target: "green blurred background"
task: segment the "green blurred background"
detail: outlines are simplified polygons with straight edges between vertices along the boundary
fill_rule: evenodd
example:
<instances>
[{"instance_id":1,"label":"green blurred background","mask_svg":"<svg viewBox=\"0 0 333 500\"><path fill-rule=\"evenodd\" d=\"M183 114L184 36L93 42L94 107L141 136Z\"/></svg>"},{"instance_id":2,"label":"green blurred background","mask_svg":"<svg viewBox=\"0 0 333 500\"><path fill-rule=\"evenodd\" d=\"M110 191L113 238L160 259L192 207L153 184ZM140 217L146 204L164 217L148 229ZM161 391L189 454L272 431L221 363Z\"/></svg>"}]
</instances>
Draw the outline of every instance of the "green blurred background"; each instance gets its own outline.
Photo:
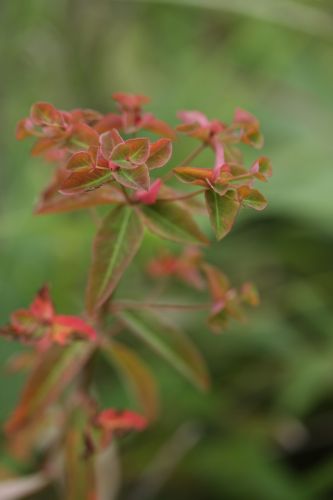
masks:
<instances>
[{"instance_id":1,"label":"green blurred background","mask_svg":"<svg viewBox=\"0 0 333 500\"><path fill-rule=\"evenodd\" d=\"M0 322L5 324L12 309L27 305L42 283L50 282L57 307L64 313L80 311L94 227L86 213L33 217L32 208L50 172L41 160L29 158L30 143L15 142L15 125L35 100L46 100L61 108L92 107L104 112L111 110L111 92L118 91L142 92L152 97L151 111L174 124L177 109L199 109L213 118L229 121L236 106L244 107L259 117L266 139L264 153L273 158L274 176L265 189L270 207L263 213L244 212L226 241L212 246L207 258L222 267L235 281L254 280L262 294L262 306L250 315L247 325L232 325L222 336L216 337L192 315L179 318L207 358L214 381L210 394L200 394L143 348L142 353L156 373L161 387L162 409L161 419L147 432L119 443L122 468L122 489L118 498L126 500L173 499L192 500L312 500L333 498L333 225L332 121L333 117L333 13L331 1L228 0L152 2L96 0L2 0L0 4L0 128L1 169L0 174ZM6 373L6 362L18 347L1 340L0 418L5 420L17 400L23 377ZM104 404L127 404L127 400L117 380L106 376L101 364L98 392ZM147 259L161 244L150 237L123 286L124 297L127 284L137 283ZM190 140L179 146L179 160L192 147ZM173 293L183 294L178 286Z\"/></svg>"}]
</instances>

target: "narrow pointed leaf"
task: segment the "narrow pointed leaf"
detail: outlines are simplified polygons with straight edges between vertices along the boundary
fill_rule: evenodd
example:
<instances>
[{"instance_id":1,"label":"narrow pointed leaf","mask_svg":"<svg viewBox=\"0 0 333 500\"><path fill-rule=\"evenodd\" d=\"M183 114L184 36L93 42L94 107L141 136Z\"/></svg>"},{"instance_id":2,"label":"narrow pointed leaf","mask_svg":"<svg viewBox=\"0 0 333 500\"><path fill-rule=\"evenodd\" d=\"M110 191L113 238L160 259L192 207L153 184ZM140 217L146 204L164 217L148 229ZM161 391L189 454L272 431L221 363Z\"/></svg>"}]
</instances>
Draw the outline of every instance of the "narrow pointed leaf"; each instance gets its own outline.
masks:
<instances>
[{"instance_id":1,"label":"narrow pointed leaf","mask_svg":"<svg viewBox=\"0 0 333 500\"><path fill-rule=\"evenodd\" d=\"M234 223L240 207L240 203L237 198L237 193L230 189L223 197L211 189L210 189L205 192L206 203L211 224L215 232L217 239L220 240L228 234Z\"/></svg>"},{"instance_id":2,"label":"narrow pointed leaf","mask_svg":"<svg viewBox=\"0 0 333 500\"><path fill-rule=\"evenodd\" d=\"M104 219L98 231L94 242L92 263L89 275L86 299L87 309L91 312L102 305L109 297L117 285L120 279L140 247L143 236L143 228L140 220L135 210L128 206L124 205L113 208Z\"/></svg>"},{"instance_id":3,"label":"narrow pointed leaf","mask_svg":"<svg viewBox=\"0 0 333 500\"><path fill-rule=\"evenodd\" d=\"M206 244L208 241L203 233L202 233L191 215L180 203L157 201L155 204L142 206L140 210L143 220L148 229L160 237L170 240L183 243L197 243Z\"/></svg>"},{"instance_id":4,"label":"narrow pointed leaf","mask_svg":"<svg viewBox=\"0 0 333 500\"><path fill-rule=\"evenodd\" d=\"M116 204L124 201L123 197L117 190L105 185L96 190L88 192L76 194L71 196L66 196L59 194L54 195L49 199L41 200L34 212L36 214L45 214L66 212L102 205Z\"/></svg>"},{"instance_id":5,"label":"narrow pointed leaf","mask_svg":"<svg viewBox=\"0 0 333 500\"><path fill-rule=\"evenodd\" d=\"M127 386L137 399L143 410L146 417L150 420L155 419L157 415L159 406L157 390L155 379L152 373L147 367L140 357L129 347L117 341L108 342L103 345L102 351L108 361L114 365Z\"/></svg>"},{"instance_id":6,"label":"narrow pointed leaf","mask_svg":"<svg viewBox=\"0 0 333 500\"><path fill-rule=\"evenodd\" d=\"M181 374L201 389L206 389L209 385L209 378L205 363L200 353L190 339L182 332L165 322L158 316L154 314L141 311L136 311L122 310L117 313L120 319L129 329L134 334L148 345L152 349L169 363Z\"/></svg>"},{"instance_id":7,"label":"narrow pointed leaf","mask_svg":"<svg viewBox=\"0 0 333 500\"><path fill-rule=\"evenodd\" d=\"M184 166L180 166L182 167L177 167L173 169L173 171L177 178L183 182L188 183L192 183L202 185L206 185L206 180L213 182L213 171L205 168L190 167Z\"/></svg>"},{"instance_id":8,"label":"narrow pointed leaf","mask_svg":"<svg viewBox=\"0 0 333 500\"><path fill-rule=\"evenodd\" d=\"M137 190L143 190L147 191L150 186L150 180L148 167L145 165L140 165L133 169L122 169L113 171L113 177L121 184L126 187Z\"/></svg>"},{"instance_id":9,"label":"narrow pointed leaf","mask_svg":"<svg viewBox=\"0 0 333 500\"><path fill-rule=\"evenodd\" d=\"M23 391L19 404L7 424L5 429L10 433L15 432L31 422L34 419L39 417L49 405L55 402L73 380L80 371L92 352L94 346L85 342L78 341L65 348L57 347L53 347L45 353L32 373Z\"/></svg>"}]
</instances>

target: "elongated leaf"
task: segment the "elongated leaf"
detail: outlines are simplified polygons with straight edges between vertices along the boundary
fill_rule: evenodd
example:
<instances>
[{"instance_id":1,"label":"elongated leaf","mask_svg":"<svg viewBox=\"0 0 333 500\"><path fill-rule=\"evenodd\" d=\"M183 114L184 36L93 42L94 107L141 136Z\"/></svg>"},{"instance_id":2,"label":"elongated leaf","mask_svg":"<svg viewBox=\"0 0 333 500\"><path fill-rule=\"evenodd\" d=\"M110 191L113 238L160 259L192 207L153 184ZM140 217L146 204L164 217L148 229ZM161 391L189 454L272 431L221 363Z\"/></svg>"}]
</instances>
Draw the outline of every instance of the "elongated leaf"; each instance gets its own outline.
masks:
<instances>
[{"instance_id":1,"label":"elongated leaf","mask_svg":"<svg viewBox=\"0 0 333 500\"><path fill-rule=\"evenodd\" d=\"M46 102L38 102L32 105L30 115L31 119L35 125L58 126L63 125L63 119L61 113L52 105Z\"/></svg>"},{"instance_id":2,"label":"elongated leaf","mask_svg":"<svg viewBox=\"0 0 333 500\"><path fill-rule=\"evenodd\" d=\"M122 169L113 171L113 177L121 184L126 187L137 190L148 190L150 186L150 180L148 167L144 164L130 170L121 168Z\"/></svg>"},{"instance_id":3,"label":"elongated leaf","mask_svg":"<svg viewBox=\"0 0 333 500\"><path fill-rule=\"evenodd\" d=\"M185 166L180 166L182 167L177 167L173 169L174 174L183 182L188 183L192 183L202 185L206 185L206 180L213 181L213 171L206 168L189 167Z\"/></svg>"},{"instance_id":4,"label":"elongated leaf","mask_svg":"<svg viewBox=\"0 0 333 500\"><path fill-rule=\"evenodd\" d=\"M93 258L88 281L86 300L87 309L92 312L103 304L111 294L125 271L140 247L143 236L143 227L139 218L135 210L128 206L124 205L113 208L104 219L97 233L94 244L93 251Z\"/></svg>"},{"instance_id":5,"label":"elongated leaf","mask_svg":"<svg viewBox=\"0 0 333 500\"><path fill-rule=\"evenodd\" d=\"M102 351L108 361L114 365L119 372L125 383L134 394L142 408L146 416L149 420L153 420L156 416L158 411L158 399L156 383L153 375L138 355L131 349L128 346L116 341L104 343Z\"/></svg>"},{"instance_id":6,"label":"elongated leaf","mask_svg":"<svg viewBox=\"0 0 333 500\"><path fill-rule=\"evenodd\" d=\"M105 185L100 187L98 190L76 194L71 196L66 196L59 194L57 194L48 199L42 200L41 201L36 208L34 213L43 215L53 213L66 212L92 207L99 205L104 205L115 204L123 202L123 197L117 190Z\"/></svg>"},{"instance_id":7,"label":"elongated leaf","mask_svg":"<svg viewBox=\"0 0 333 500\"><path fill-rule=\"evenodd\" d=\"M23 391L19 404L11 417L7 423L6 428L7 432L12 433L28 425L31 420L39 417L50 404L54 403L70 383L80 371L88 359L94 348L94 346L85 342L78 341L66 348L54 347L45 353L41 358L39 363L31 375Z\"/></svg>"},{"instance_id":8,"label":"elongated leaf","mask_svg":"<svg viewBox=\"0 0 333 500\"><path fill-rule=\"evenodd\" d=\"M88 168L81 168L77 170L72 172L69 176L63 183L60 190L61 193L67 195L75 194L97 188L112 178L112 171L107 169L101 169L86 167Z\"/></svg>"},{"instance_id":9,"label":"elongated leaf","mask_svg":"<svg viewBox=\"0 0 333 500\"><path fill-rule=\"evenodd\" d=\"M158 316L152 313L137 311L123 310L117 313L120 319L131 331L134 334L142 340L159 355L172 365L175 369L198 387L206 390L210 382L205 363L200 353L189 338L183 333L174 327L165 322Z\"/></svg>"},{"instance_id":10,"label":"elongated leaf","mask_svg":"<svg viewBox=\"0 0 333 500\"><path fill-rule=\"evenodd\" d=\"M228 234L232 227L240 207L240 203L237 198L237 193L230 189L225 195L221 196L212 189L205 191L206 204L211 223L216 235L217 239L220 240Z\"/></svg>"},{"instance_id":11,"label":"elongated leaf","mask_svg":"<svg viewBox=\"0 0 333 500\"><path fill-rule=\"evenodd\" d=\"M142 206L140 210L143 220L148 229L159 236L166 239L178 242L187 243L202 243L206 244L207 240L204 234L202 233L191 215L180 203L157 201L155 204Z\"/></svg>"}]
</instances>

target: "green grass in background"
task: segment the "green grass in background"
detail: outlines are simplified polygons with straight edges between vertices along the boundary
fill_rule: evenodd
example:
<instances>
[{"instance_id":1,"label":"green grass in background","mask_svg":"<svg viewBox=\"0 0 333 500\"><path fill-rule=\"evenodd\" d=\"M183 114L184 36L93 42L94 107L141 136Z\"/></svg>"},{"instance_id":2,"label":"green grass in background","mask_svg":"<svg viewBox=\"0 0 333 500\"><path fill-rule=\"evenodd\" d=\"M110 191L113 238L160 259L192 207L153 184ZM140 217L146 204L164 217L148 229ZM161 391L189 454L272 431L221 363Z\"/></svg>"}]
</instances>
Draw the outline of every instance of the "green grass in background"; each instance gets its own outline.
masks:
<instances>
[{"instance_id":1,"label":"green grass in background","mask_svg":"<svg viewBox=\"0 0 333 500\"><path fill-rule=\"evenodd\" d=\"M318 500L333 495L333 311L333 270L332 133L333 43L331 1L283 2L215 2L217 9L192 7L166 2L60 0L56 2L3 0L0 6L0 43L1 75L0 84L1 150L0 201L1 323L5 323L11 310L28 304L38 287L46 281L51 283L56 304L64 313L79 311L94 227L86 213L32 217L33 205L48 176L49 168L38 159L29 159L29 142L15 143L15 125L35 100L47 100L62 108L94 107L106 113L111 107L111 92L120 90L144 93L152 97L151 110L175 124L178 108L200 109L212 117L230 120L235 106L244 107L259 117L266 137L265 153L273 159L274 176L265 191L269 199L269 208L263 213L244 212L231 235L210 250L209 258L220 265L237 281L255 279L261 291L263 304L244 327L235 326L218 338L192 317L181 320L206 354L214 379L214 391L203 397L145 351L141 351L159 375L163 404L161 420L149 432L121 443L124 466L124 487L121 498L138 500L180 498L212 500ZM2 380L0 417L4 419L15 403L22 377L7 375L4 362L18 347L1 341ZM157 468L150 473L157 481L156 491L141 478L180 427L180 440L167 474ZM99 396L104 403L124 402L123 392L116 381L105 379L102 363L100 369ZM130 277L138 282L143 266L157 243L149 238ZM322 24L304 7L327 13ZM179 160L192 148L190 140L179 146ZM298 9L295 16L285 14L286 4Z\"/></svg>"}]
</instances>

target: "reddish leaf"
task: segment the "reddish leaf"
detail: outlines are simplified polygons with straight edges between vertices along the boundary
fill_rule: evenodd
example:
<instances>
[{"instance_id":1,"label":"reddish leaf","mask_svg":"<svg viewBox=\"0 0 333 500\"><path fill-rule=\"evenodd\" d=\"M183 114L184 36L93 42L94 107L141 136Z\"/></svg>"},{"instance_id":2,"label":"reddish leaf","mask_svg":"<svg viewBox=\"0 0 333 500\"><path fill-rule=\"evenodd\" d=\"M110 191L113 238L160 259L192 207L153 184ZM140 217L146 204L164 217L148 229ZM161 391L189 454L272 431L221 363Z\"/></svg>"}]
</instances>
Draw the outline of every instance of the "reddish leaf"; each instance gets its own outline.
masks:
<instances>
[{"instance_id":1,"label":"reddish leaf","mask_svg":"<svg viewBox=\"0 0 333 500\"><path fill-rule=\"evenodd\" d=\"M113 177L122 185L131 189L148 191L150 187L150 180L148 167L145 165L140 165L130 170L121 168L121 169L113 171Z\"/></svg>"},{"instance_id":2,"label":"reddish leaf","mask_svg":"<svg viewBox=\"0 0 333 500\"><path fill-rule=\"evenodd\" d=\"M148 158L149 154L149 140L145 138L138 138L136 139L130 139L123 143L118 144L113 150L110 159L115 163L123 168L127 168L131 169L136 165L141 165L145 163Z\"/></svg>"},{"instance_id":3,"label":"reddish leaf","mask_svg":"<svg viewBox=\"0 0 333 500\"><path fill-rule=\"evenodd\" d=\"M16 139L18 140L22 140L33 135L34 135L34 126L30 118L26 118L21 120L20 120L17 125L16 132Z\"/></svg>"},{"instance_id":4,"label":"reddish leaf","mask_svg":"<svg viewBox=\"0 0 333 500\"><path fill-rule=\"evenodd\" d=\"M102 153L106 159L110 159L113 149L119 144L125 143L124 142L124 141L117 130L115 129L111 129L113 130L108 131L100 135L100 141Z\"/></svg>"},{"instance_id":5,"label":"reddish leaf","mask_svg":"<svg viewBox=\"0 0 333 500\"><path fill-rule=\"evenodd\" d=\"M31 151L32 156L37 156L42 154L46 152L55 147L55 144L53 139L45 138L41 138L36 141L36 142L32 148Z\"/></svg>"},{"instance_id":6,"label":"reddish leaf","mask_svg":"<svg viewBox=\"0 0 333 500\"><path fill-rule=\"evenodd\" d=\"M91 146L97 147L99 143L99 137L97 132L91 127L84 123L77 123L73 128L70 138L70 143L77 147L82 148L88 148Z\"/></svg>"},{"instance_id":7,"label":"reddish leaf","mask_svg":"<svg viewBox=\"0 0 333 500\"><path fill-rule=\"evenodd\" d=\"M94 127L94 128L98 133L102 133L108 131L112 129L121 129L122 127L122 116L114 113L109 113L103 117Z\"/></svg>"},{"instance_id":8,"label":"reddish leaf","mask_svg":"<svg viewBox=\"0 0 333 500\"><path fill-rule=\"evenodd\" d=\"M162 138L157 141L150 146L149 158L148 158L146 163L149 169L153 169L163 167L169 160L172 154L172 143L170 139Z\"/></svg>"},{"instance_id":9,"label":"reddish leaf","mask_svg":"<svg viewBox=\"0 0 333 500\"><path fill-rule=\"evenodd\" d=\"M82 169L87 170L87 168L92 168L94 167L93 163L93 159L89 152L83 151L79 151L81 152L74 153L71 157L66 165L66 169L74 171Z\"/></svg>"},{"instance_id":10,"label":"reddish leaf","mask_svg":"<svg viewBox=\"0 0 333 500\"><path fill-rule=\"evenodd\" d=\"M30 117L32 121L35 125L58 126L63 126L64 124L63 118L61 112L57 110L54 106L46 102L38 102L33 104L31 108Z\"/></svg>"},{"instance_id":11,"label":"reddish leaf","mask_svg":"<svg viewBox=\"0 0 333 500\"><path fill-rule=\"evenodd\" d=\"M123 205L112 209L104 219L96 235L94 243L92 264L89 275L86 299L86 303L88 311L92 312L102 305L112 293L127 268L140 247L143 236L143 228L141 222L136 213L131 207Z\"/></svg>"},{"instance_id":12,"label":"reddish leaf","mask_svg":"<svg viewBox=\"0 0 333 500\"><path fill-rule=\"evenodd\" d=\"M237 196L237 192L230 190L228 191L222 196L217 193L212 189L208 189L205 193L206 204L211 224L215 232L217 239L220 240L228 234L233 225L239 210L240 206Z\"/></svg>"},{"instance_id":13,"label":"reddish leaf","mask_svg":"<svg viewBox=\"0 0 333 500\"><path fill-rule=\"evenodd\" d=\"M65 212L102 205L117 204L124 201L123 195L111 186L103 185L98 190L66 196L58 194L53 195L51 198L40 201L34 213L43 215L45 214Z\"/></svg>"},{"instance_id":14,"label":"reddish leaf","mask_svg":"<svg viewBox=\"0 0 333 500\"><path fill-rule=\"evenodd\" d=\"M238 189L238 193L241 200L243 206L251 208L260 211L266 208L267 204L267 200L258 190L250 188L247 186L243 186Z\"/></svg>"},{"instance_id":15,"label":"reddish leaf","mask_svg":"<svg viewBox=\"0 0 333 500\"><path fill-rule=\"evenodd\" d=\"M100 187L101 186L108 181L112 179L112 170L107 169L91 168L82 168L72 172L69 176L63 183L59 191L65 195L70 195L79 193Z\"/></svg>"},{"instance_id":16,"label":"reddish leaf","mask_svg":"<svg viewBox=\"0 0 333 500\"><path fill-rule=\"evenodd\" d=\"M213 171L205 168L201 168L184 166L180 166L173 169L173 171L178 179L186 183L191 183L206 186L207 184L207 180L214 182L214 175Z\"/></svg>"},{"instance_id":17,"label":"reddish leaf","mask_svg":"<svg viewBox=\"0 0 333 500\"><path fill-rule=\"evenodd\" d=\"M112 94L112 98L124 109L129 110L135 110L139 109L144 105L150 102L150 98L144 95L139 95L127 93L118 92Z\"/></svg>"},{"instance_id":18,"label":"reddish leaf","mask_svg":"<svg viewBox=\"0 0 333 500\"><path fill-rule=\"evenodd\" d=\"M244 303L245 303L254 307L259 305L260 301L260 299L258 291L255 286L251 283L247 282L242 285L241 290L241 297Z\"/></svg>"},{"instance_id":19,"label":"reddish leaf","mask_svg":"<svg viewBox=\"0 0 333 500\"><path fill-rule=\"evenodd\" d=\"M92 341L96 341L97 337L96 331L88 324L80 318L75 316L61 315L55 315L53 322L53 329L52 333L53 341L63 345L67 344L72 339L74 334L79 338L86 338Z\"/></svg>"},{"instance_id":20,"label":"reddish leaf","mask_svg":"<svg viewBox=\"0 0 333 500\"><path fill-rule=\"evenodd\" d=\"M146 428L147 422L145 418L138 414L134 412L127 410L122 410L108 409L103 411L97 416L96 420L96 424L108 431L117 431L119 430L124 431L135 430L140 431Z\"/></svg>"},{"instance_id":21,"label":"reddish leaf","mask_svg":"<svg viewBox=\"0 0 333 500\"><path fill-rule=\"evenodd\" d=\"M168 202L158 201L154 204L140 207L140 212L144 222L148 229L159 236L163 238L183 243L202 243L206 244L207 240L203 233L202 233L191 215L181 204L173 202Z\"/></svg>"},{"instance_id":22,"label":"reddish leaf","mask_svg":"<svg viewBox=\"0 0 333 500\"><path fill-rule=\"evenodd\" d=\"M270 160L266 157L260 157L252 166L250 170L250 172L254 174L256 178L262 181L267 181L270 176L271 178L272 174L272 166Z\"/></svg>"}]
</instances>

